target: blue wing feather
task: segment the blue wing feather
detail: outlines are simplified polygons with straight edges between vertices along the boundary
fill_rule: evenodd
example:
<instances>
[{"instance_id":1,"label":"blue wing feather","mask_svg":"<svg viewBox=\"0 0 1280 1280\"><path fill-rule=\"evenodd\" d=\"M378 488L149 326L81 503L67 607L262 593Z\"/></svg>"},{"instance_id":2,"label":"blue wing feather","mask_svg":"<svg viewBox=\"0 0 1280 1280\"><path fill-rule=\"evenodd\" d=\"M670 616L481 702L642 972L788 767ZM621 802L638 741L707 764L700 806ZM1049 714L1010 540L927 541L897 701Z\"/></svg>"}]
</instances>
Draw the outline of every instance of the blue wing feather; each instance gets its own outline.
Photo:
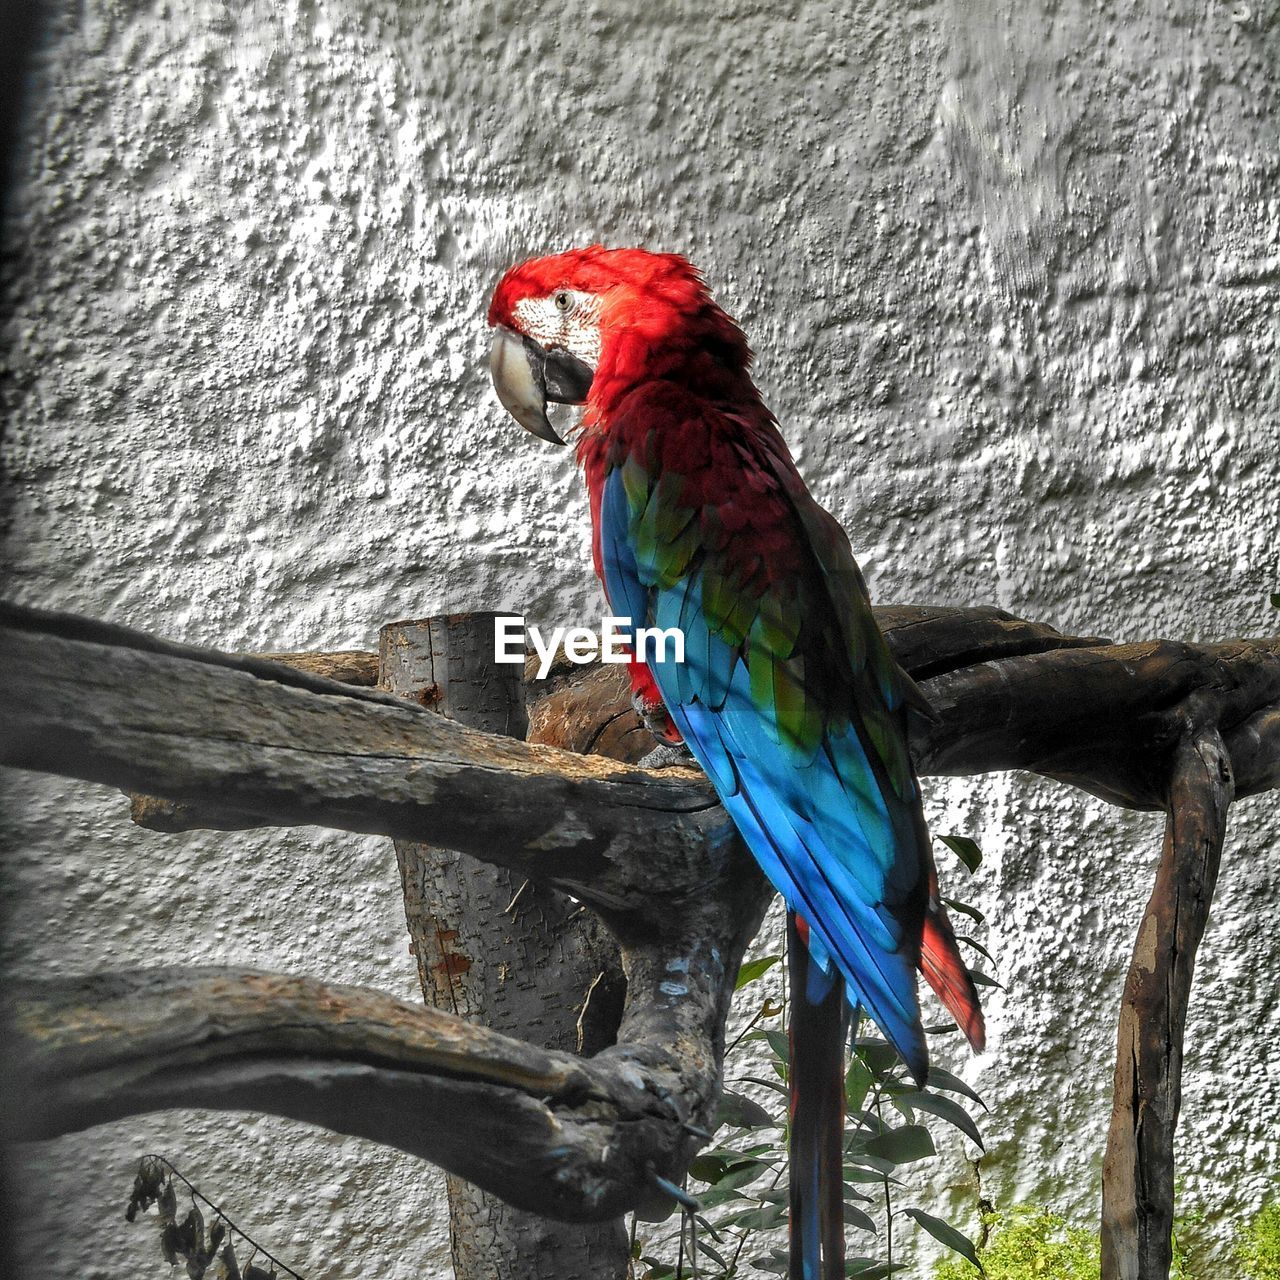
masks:
<instances>
[{"instance_id":1,"label":"blue wing feather","mask_svg":"<svg viewBox=\"0 0 1280 1280\"><path fill-rule=\"evenodd\" d=\"M686 634L685 662L654 660L649 665L674 723L717 789L728 813L786 904L809 924L811 953L823 969L833 961L850 986L850 998L861 1002L920 1079L925 1073L926 1053L916 997L915 953L890 900L919 881L920 861L904 843L903 819L886 804L884 780L872 764L856 722L828 726L820 749L809 758L787 746L752 696L750 673L740 650L707 627L701 600L702 576L695 558L685 576L665 586L651 567L638 561L632 539L632 510L619 468L606 479L600 509L600 550L605 589L612 608L640 625L681 626Z\"/></svg>"}]
</instances>

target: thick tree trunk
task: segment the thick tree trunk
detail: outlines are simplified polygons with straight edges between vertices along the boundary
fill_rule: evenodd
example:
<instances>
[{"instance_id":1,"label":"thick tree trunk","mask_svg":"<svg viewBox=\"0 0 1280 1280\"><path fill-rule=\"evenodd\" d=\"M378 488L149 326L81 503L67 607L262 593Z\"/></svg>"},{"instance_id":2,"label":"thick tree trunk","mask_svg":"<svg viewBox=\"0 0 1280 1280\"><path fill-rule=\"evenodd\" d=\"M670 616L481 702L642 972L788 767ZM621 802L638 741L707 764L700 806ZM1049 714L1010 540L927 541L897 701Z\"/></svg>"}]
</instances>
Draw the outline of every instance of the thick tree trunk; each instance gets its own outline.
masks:
<instances>
[{"instance_id":1,"label":"thick tree trunk","mask_svg":"<svg viewBox=\"0 0 1280 1280\"><path fill-rule=\"evenodd\" d=\"M621 1014L623 982L616 946L596 918L558 890L529 881L507 868L480 863L464 854L423 843L396 841L408 927L427 1004L548 1048L592 1055L615 1039ZM384 625L380 645L380 685L472 728L523 738L527 727L520 667L494 662L493 613L474 613ZM459 1177L447 1175L455 1280L519 1280L542 1275L618 1280L628 1271L627 1238L620 1219L602 1223L565 1223L517 1209Z\"/></svg>"}]
</instances>

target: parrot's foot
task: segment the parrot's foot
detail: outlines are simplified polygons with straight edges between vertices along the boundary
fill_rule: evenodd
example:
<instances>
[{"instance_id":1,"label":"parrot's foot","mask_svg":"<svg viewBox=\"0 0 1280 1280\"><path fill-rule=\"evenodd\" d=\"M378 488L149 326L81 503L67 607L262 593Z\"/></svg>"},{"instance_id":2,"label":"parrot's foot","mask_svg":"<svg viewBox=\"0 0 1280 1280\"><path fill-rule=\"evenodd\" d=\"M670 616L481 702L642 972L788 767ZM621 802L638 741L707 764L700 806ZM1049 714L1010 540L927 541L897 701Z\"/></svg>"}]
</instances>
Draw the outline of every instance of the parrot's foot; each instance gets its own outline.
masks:
<instances>
[{"instance_id":1,"label":"parrot's foot","mask_svg":"<svg viewBox=\"0 0 1280 1280\"><path fill-rule=\"evenodd\" d=\"M693 757L676 727L672 722L665 706L660 698L635 690L632 697L632 707L645 727L657 741L655 747L640 760L640 766L651 769L659 769L679 765L693 764Z\"/></svg>"},{"instance_id":2,"label":"parrot's foot","mask_svg":"<svg viewBox=\"0 0 1280 1280\"><path fill-rule=\"evenodd\" d=\"M640 767L648 769L658 769L680 765L687 766L694 764L694 758L688 748L683 742L671 743L663 741L659 743L638 762Z\"/></svg>"},{"instance_id":3,"label":"parrot's foot","mask_svg":"<svg viewBox=\"0 0 1280 1280\"><path fill-rule=\"evenodd\" d=\"M682 737L670 718L664 704L659 697L649 696L639 691L634 691L631 700L633 710L645 727L660 743L675 745L682 744Z\"/></svg>"}]
</instances>

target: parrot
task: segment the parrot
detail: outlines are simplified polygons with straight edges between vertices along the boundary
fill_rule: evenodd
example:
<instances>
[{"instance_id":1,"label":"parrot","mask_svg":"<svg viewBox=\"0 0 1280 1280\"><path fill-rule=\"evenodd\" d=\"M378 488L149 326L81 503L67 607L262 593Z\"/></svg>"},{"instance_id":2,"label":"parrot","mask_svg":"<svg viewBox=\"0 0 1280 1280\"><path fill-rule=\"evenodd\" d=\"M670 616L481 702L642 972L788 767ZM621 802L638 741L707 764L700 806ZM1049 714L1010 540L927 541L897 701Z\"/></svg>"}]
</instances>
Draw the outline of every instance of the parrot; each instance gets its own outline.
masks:
<instances>
[{"instance_id":1,"label":"parrot","mask_svg":"<svg viewBox=\"0 0 1280 1280\"><path fill-rule=\"evenodd\" d=\"M594 565L611 611L634 627L679 628L684 637L683 661L670 649L628 660L634 704L663 744L695 759L787 910L789 1015L790 1280L831 1280L844 1276L843 1169L845 1047L855 1007L867 1012L923 1088L929 1064L914 975L920 970L977 1051L984 1046L983 1012L942 903L907 736L909 714L934 715L923 693L894 659L875 620L864 580L842 527L811 495L751 375L753 356L742 328L714 300L703 275L680 254L593 245L517 263L500 276L488 310L491 376L500 403L532 436L564 445L548 414L548 404L584 405L575 442L589 497Z\"/></svg>"}]
</instances>

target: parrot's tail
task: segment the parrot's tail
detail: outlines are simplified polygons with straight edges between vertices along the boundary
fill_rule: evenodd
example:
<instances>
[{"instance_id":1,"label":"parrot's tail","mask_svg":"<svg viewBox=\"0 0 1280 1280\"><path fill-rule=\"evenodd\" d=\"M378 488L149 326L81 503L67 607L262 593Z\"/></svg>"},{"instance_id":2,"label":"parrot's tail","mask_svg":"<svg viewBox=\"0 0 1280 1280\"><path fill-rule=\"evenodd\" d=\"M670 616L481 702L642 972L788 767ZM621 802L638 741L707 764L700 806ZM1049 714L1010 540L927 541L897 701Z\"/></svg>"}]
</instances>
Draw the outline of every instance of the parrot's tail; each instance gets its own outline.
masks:
<instances>
[{"instance_id":1,"label":"parrot's tail","mask_svg":"<svg viewBox=\"0 0 1280 1280\"><path fill-rule=\"evenodd\" d=\"M844 981L834 969L825 973L809 954L807 923L788 911L788 951L791 1000L790 1017L790 1280L844 1280L843 1179L843 1149L845 1106L845 1044L849 1031L850 1008L845 996Z\"/></svg>"},{"instance_id":2,"label":"parrot's tail","mask_svg":"<svg viewBox=\"0 0 1280 1280\"><path fill-rule=\"evenodd\" d=\"M985 1027L976 987L962 957L949 918L939 898L936 870L930 874L928 906L924 923L919 966L921 972L953 1017L975 1051L982 1052L985 1046Z\"/></svg>"}]
</instances>

